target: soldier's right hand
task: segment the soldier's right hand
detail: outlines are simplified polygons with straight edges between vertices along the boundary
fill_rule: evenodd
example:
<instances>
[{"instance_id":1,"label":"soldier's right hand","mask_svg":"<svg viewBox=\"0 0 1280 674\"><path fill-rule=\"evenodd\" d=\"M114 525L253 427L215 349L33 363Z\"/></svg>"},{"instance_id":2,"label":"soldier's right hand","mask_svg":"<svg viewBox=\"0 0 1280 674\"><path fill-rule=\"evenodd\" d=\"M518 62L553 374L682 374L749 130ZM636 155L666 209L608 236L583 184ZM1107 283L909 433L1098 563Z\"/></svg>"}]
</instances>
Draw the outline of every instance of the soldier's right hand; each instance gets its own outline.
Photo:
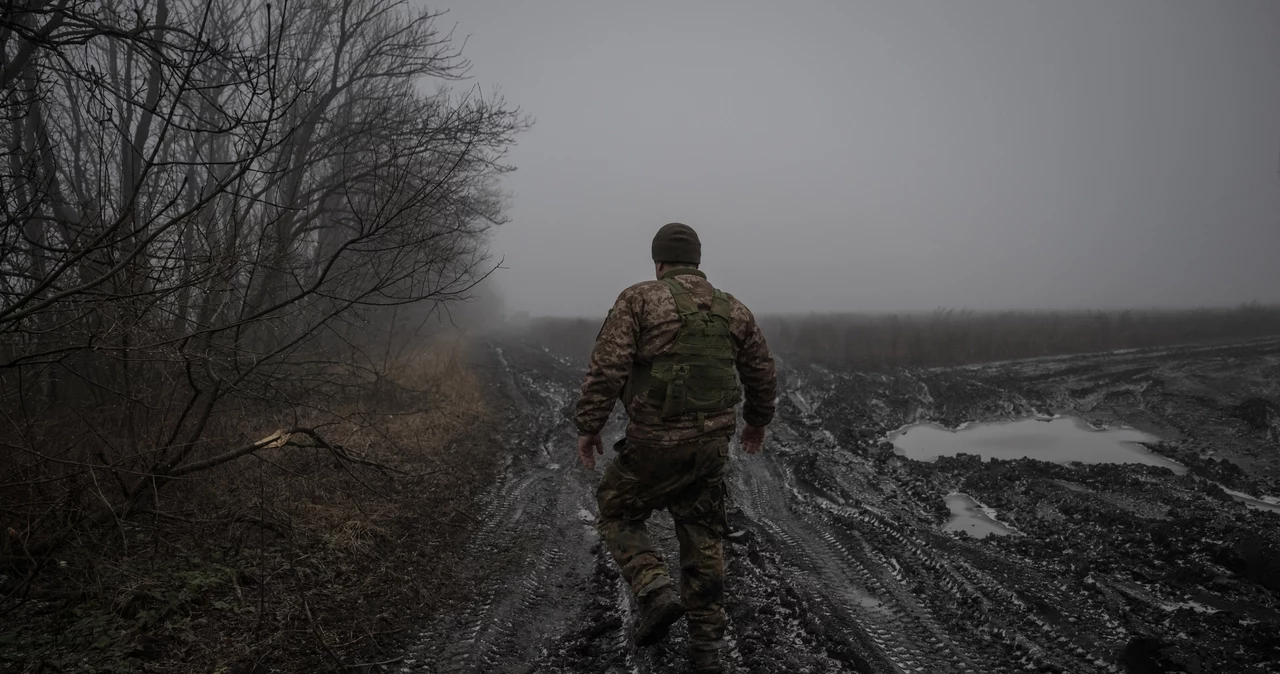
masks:
<instances>
[{"instance_id":1,"label":"soldier's right hand","mask_svg":"<svg viewBox=\"0 0 1280 674\"><path fill-rule=\"evenodd\" d=\"M765 427L761 426L754 426L747 424L744 428L740 436L740 440L743 450L748 454L756 454L762 449L765 436Z\"/></svg>"},{"instance_id":2,"label":"soldier's right hand","mask_svg":"<svg viewBox=\"0 0 1280 674\"><path fill-rule=\"evenodd\" d=\"M597 434L579 436L578 441L578 452L581 464L588 470L594 470L596 463L595 454L603 454L604 452L601 436Z\"/></svg>"}]
</instances>

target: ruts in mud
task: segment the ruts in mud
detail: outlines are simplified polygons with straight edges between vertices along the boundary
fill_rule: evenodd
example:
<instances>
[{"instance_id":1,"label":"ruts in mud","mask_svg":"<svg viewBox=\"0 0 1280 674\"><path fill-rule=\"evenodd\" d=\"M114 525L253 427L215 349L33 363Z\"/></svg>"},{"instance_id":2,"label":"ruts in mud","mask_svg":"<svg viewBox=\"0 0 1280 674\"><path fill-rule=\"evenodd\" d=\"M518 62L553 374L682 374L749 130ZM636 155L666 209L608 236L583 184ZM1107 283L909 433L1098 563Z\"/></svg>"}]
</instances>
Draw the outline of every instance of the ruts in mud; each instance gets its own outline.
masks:
<instances>
[{"instance_id":1,"label":"ruts in mud","mask_svg":"<svg viewBox=\"0 0 1280 674\"><path fill-rule=\"evenodd\" d=\"M780 411L762 455L733 457L731 524L739 531L728 548L729 659L743 672L1273 672L1280 664L1280 514L1247 508L1195 473L1228 479L1232 487L1264 496L1280 472L1273 403L1280 393L1280 342L1056 358L961 368L865 373L783 360ZM476 513L462 577L465 599L443 606L400 666L404 672L686 672L683 629L678 626L666 643L642 652L628 645L632 616L628 592L594 531L594 488L599 475L578 467L569 415L584 364L516 337L487 344L505 417L506 462ZM1193 465L1193 472L1180 477L1161 467L1129 465L1057 465L1028 459L984 462L970 456L925 463L903 459L883 440L887 431L918 420L950 424L1072 412L1098 423L1131 423L1170 440L1152 449ZM992 507L1021 534L977 539L945 530L945 495L959 489ZM669 516L657 513L649 528L669 560L677 557ZM622 430L617 416L608 427L615 438Z\"/></svg>"}]
</instances>

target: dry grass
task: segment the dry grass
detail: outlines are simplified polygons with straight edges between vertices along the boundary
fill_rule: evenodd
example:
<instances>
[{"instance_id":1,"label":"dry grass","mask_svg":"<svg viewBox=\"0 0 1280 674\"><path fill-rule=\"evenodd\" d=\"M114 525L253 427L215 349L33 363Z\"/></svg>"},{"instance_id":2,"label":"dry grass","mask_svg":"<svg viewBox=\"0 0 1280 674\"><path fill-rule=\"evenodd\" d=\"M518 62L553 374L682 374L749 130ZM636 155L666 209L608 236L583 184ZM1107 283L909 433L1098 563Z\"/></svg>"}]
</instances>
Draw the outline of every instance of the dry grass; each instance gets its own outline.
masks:
<instances>
[{"instance_id":1,"label":"dry grass","mask_svg":"<svg viewBox=\"0 0 1280 674\"><path fill-rule=\"evenodd\" d=\"M0 643L13 655L0 659L0 671L245 671L279 667L294 671L340 670L349 664L395 656L394 641L410 637L409 629L450 593L448 571L471 523L464 514L491 479L493 444L487 436L489 413L484 384L466 362L466 344L441 339L400 360L384 380L372 382L323 413L309 406L266 413L241 410L218 419L213 435L232 441L262 437L280 428L310 424L323 427L326 438L387 469L339 463L326 451L291 447L267 450L172 486L150 514L82 535L40 579L30 598L7 616L16 629L0 629Z\"/></svg>"}]
</instances>

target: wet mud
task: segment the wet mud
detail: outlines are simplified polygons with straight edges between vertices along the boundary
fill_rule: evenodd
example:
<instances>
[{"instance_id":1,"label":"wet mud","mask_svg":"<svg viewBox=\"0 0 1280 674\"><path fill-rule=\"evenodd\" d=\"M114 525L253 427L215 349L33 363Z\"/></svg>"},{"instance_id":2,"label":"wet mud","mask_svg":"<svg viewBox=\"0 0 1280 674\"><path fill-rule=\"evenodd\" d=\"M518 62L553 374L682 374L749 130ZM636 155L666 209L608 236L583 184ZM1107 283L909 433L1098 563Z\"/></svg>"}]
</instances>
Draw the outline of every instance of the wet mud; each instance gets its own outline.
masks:
<instances>
[{"instance_id":1,"label":"wet mud","mask_svg":"<svg viewBox=\"0 0 1280 674\"><path fill-rule=\"evenodd\" d=\"M741 672L1280 672L1280 513L1246 506L1223 491L1223 486L1260 500L1276 494L1280 470L1280 341L1057 358L960 368L867 373L783 360L781 406L763 455L735 454L731 490L734 542L728 546L729 659ZM403 672L688 672L682 623L660 646L639 652L628 644L633 616L625 587L593 530L595 474L577 467L569 415L584 364L537 344L506 337L488 343L505 417L506 462L473 520L459 600L439 610L396 667ZM916 462L895 454L885 435L912 422L929 421L948 426L1053 414L1076 414L1097 425L1127 424L1165 439L1150 449L1189 468L1183 476L1154 465L1060 464L1029 459L983 461L970 454ZM946 498L957 491L974 497L1020 535L976 537L944 528L951 514ZM672 560L677 546L668 517L656 515L650 531ZM622 420L614 418L606 446L619 434Z\"/></svg>"}]
</instances>

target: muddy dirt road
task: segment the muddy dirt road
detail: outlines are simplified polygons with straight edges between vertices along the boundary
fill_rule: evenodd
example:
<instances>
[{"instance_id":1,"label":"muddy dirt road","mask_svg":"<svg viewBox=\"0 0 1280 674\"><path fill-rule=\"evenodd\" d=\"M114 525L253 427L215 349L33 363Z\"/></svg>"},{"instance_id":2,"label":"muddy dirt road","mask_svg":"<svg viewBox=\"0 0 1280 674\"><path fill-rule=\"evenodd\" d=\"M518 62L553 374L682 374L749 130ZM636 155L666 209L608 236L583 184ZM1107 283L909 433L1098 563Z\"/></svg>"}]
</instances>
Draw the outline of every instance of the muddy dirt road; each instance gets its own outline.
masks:
<instances>
[{"instance_id":1,"label":"muddy dirt road","mask_svg":"<svg viewBox=\"0 0 1280 674\"><path fill-rule=\"evenodd\" d=\"M1038 462L906 461L881 442L885 431L917 419L956 421L1003 418L1052 409L1112 418L1128 416L1159 430L1161 414L1178 416L1168 377L1160 381L1132 354L956 370L870 375L784 363L780 412L763 455L734 454L731 524L741 533L727 551L730 658L742 672L963 672L1280 671L1278 591L1267 582L1280 515L1254 511L1161 468L1125 466L1066 467ZM490 342L489 374L505 407L505 465L476 513L458 600L426 626L400 669L406 672L686 672L683 624L660 646L639 652L628 644L631 616L627 591L593 529L595 474L577 466L568 411L575 401L583 364L513 338ZM1000 506L1025 535L976 539L942 530L945 494L960 487ZM1273 343L1237 352L1192 350L1178 356L1189 371L1207 362L1237 362L1276 371L1280 346ZM1231 441L1266 464L1270 430L1245 426ZM676 545L668 516L651 519L651 532L674 560ZM1230 417L1232 399L1201 404L1203 414ZM1115 506L1121 496L1156 507L1155 511ZM623 429L617 417L607 429L609 444ZM1170 507L1196 514L1186 523Z\"/></svg>"}]
</instances>

